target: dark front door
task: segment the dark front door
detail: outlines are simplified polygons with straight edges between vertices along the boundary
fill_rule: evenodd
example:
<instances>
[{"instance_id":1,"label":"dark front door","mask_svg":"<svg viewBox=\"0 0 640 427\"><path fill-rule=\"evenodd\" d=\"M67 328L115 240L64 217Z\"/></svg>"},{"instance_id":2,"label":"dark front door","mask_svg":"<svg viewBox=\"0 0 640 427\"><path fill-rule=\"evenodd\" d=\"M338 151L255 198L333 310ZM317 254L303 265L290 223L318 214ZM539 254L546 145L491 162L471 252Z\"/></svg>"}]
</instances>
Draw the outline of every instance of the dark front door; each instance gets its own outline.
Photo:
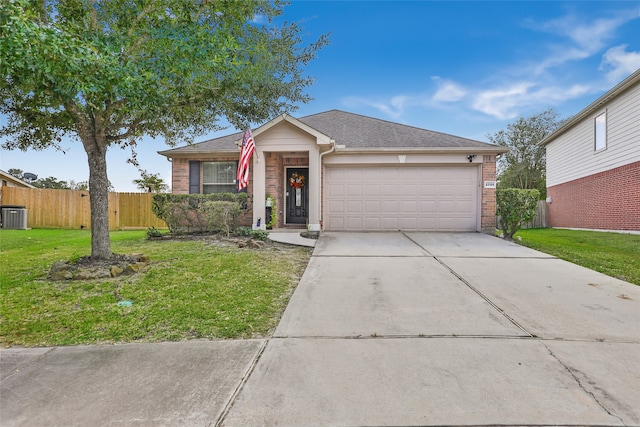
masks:
<instances>
[{"instance_id":1,"label":"dark front door","mask_svg":"<svg viewBox=\"0 0 640 427\"><path fill-rule=\"evenodd\" d=\"M308 218L308 207L309 203L308 198L308 168L287 168L286 193L286 224L305 224Z\"/></svg>"}]
</instances>

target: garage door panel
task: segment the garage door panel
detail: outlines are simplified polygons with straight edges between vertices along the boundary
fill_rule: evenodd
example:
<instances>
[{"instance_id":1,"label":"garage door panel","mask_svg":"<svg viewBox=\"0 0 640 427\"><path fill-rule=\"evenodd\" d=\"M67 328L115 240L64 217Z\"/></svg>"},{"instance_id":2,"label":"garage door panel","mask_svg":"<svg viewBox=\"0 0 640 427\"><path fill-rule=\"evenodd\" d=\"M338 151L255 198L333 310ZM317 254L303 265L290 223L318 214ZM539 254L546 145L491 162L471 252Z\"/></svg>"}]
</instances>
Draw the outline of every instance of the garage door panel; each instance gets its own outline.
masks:
<instances>
[{"instance_id":1,"label":"garage door panel","mask_svg":"<svg viewBox=\"0 0 640 427\"><path fill-rule=\"evenodd\" d=\"M372 230L476 231L476 226L478 205L478 167L443 167L435 166L413 167L373 167L341 166L333 168L329 167L325 170L325 183L326 229L331 230Z\"/></svg>"},{"instance_id":2,"label":"garage door panel","mask_svg":"<svg viewBox=\"0 0 640 427\"><path fill-rule=\"evenodd\" d=\"M417 214L418 212L418 205L417 201L413 200L401 200L400 203L400 207L401 211L407 214Z\"/></svg>"},{"instance_id":3,"label":"garage door panel","mask_svg":"<svg viewBox=\"0 0 640 427\"><path fill-rule=\"evenodd\" d=\"M394 231L401 230L401 228L399 222L399 218L395 217L386 217L384 218L383 219L383 230Z\"/></svg>"},{"instance_id":4,"label":"garage door panel","mask_svg":"<svg viewBox=\"0 0 640 427\"><path fill-rule=\"evenodd\" d=\"M383 184L382 187L382 196L387 197L398 197L399 190L399 186L396 184Z\"/></svg>"},{"instance_id":5,"label":"garage door panel","mask_svg":"<svg viewBox=\"0 0 640 427\"><path fill-rule=\"evenodd\" d=\"M363 213L363 201L357 200L347 200L346 203L346 212L350 214L358 214Z\"/></svg>"},{"instance_id":6,"label":"garage door panel","mask_svg":"<svg viewBox=\"0 0 640 427\"><path fill-rule=\"evenodd\" d=\"M399 210L398 201L393 200L386 200L382 202L382 214L395 214L399 213Z\"/></svg>"},{"instance_id":7,"label":"garage door panel","mask_svg":"<svg viewBox=\"0 0 640 427\"><path fill-rule=\"evenodd\" d=\"M360 184L347 184L345 193L347 197L353 198L362 196L362 185Z\"/></svg>"},{"instance_id":8,"label":"garage door panel","mask_svg":"<svg viewBox=\"0 0 640 427\"><path fill-rule=\"evenodd\" d=\"M358 231L362 231L366 229L363 226L363 218L359 216L357 217L350 216L346 218L345 229L350 230Z\"/></svg>"},{"instance_id":9,"label":"garage door panel","mask_svg":"<svg viewBox=\"0 0 640 427\"><path fill-rule=\"evenodd\" d=\"M363 228L360 230L379 230L383 229L382 219L377 216L373 216L375 217L365 217L364 219Z\"/></svg>"},{"instance_id":10,"label":"garage door panel","mask_svg":"<svg viewBox=\"0 0 640 427\"><path fill-rule=\"evenodd\" d=\"M381 186L378 184L365 184L364 189L364 195L368 197L379 197L381 194Z\"/></svg>"},{"instance_id":11,"label":"garage door panel","mask_svg":"<svg viewBox=\"0 0 640 427\"><path fill-rule=\"evenodd\" d=\"M381 206L381 202L378 200L365 200L364 203L364 212L367 214L376 214L380 212Z\"/></svg>"}]
</instances>

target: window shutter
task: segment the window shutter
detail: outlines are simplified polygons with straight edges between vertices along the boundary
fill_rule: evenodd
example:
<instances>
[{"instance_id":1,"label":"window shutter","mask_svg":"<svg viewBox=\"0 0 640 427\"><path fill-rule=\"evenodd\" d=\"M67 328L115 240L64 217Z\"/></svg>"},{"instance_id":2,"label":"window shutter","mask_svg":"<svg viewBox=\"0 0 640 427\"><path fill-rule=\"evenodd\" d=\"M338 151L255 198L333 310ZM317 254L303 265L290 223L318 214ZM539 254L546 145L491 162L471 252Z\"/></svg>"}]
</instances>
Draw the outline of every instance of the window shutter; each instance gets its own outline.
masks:
<instances>
[{"instance_id":1,"label":"window shutter","mask_svg":"<svg viewBox=\"0 0 640 427\"><path fill-rule=\"evenodd\" d=\"M200 161L189 161L189 194L196 194L200 193Z\"/></svg>"}]
</instances>

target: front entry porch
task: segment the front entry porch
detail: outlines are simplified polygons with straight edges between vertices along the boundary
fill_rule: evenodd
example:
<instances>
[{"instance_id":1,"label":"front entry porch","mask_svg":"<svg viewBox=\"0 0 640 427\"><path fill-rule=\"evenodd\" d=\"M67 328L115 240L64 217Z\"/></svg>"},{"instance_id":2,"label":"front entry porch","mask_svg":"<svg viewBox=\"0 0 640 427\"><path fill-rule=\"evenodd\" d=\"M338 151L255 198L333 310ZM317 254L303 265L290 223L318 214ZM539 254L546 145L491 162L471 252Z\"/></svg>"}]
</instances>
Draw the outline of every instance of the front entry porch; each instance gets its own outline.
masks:
<instances>
[{"instance_id":1,"label":"front entry porch","mask_svg":"<svg viewBox=\"0 0 640 427\"><path fill-rule=\"evenodd\" d=\"M309 151L291 151L285 152L267 151L266 147L254 158L253 209L253 228L264 229L269 225L274 229L305 229L320 230L319 215L320 203L318 186L320 171L317 162L310 161ZM267 215L266 203L267 197L271 199L271 211L274 215L274 223ZM260 194L260 189L264 191L264 195ZM261 219L258 227L258 218Z\"/></svg>"}]
</instances>

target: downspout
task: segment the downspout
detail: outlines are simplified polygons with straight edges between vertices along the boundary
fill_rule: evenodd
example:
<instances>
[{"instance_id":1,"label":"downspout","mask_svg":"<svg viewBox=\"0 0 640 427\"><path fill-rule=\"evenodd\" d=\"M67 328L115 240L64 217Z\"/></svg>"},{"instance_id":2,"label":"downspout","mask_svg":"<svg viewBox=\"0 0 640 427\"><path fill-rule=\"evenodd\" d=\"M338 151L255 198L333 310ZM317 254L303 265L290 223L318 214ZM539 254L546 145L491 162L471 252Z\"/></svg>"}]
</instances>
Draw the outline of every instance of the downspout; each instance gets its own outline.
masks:
<instances>
[{"instance_id":1,"label":"downspout","mask_svg":"<svg viewBox=\"0 0 640 427\"><path fill-rule=\"evenodd\" d=\"M330 141L332 145L330 150L320 153L319 159L320 163L318 181L320 184L321 193L320 196L320 204L321 208L320 212L319 219L321 226L321 230L323 227L323 211L324 211L323 207L324 187L322 181L322 173L324 166L323 161L323 157L327 154L333 153L336 148L336 143L334 139L331 139Z\"/></svg>"}]
</instances>

